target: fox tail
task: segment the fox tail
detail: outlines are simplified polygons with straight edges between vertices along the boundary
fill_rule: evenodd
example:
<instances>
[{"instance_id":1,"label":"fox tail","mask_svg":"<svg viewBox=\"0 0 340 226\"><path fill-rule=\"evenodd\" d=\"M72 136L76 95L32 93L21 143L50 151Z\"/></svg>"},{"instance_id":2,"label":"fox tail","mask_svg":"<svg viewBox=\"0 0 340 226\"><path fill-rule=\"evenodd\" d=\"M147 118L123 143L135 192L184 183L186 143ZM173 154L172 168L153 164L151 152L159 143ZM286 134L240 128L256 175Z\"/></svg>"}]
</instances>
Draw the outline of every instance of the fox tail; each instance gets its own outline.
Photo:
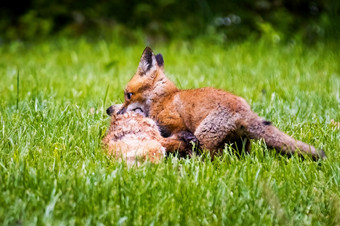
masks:
<instances>
[{"instance_id":1,"label":"fox tail","mask_svg":"<svg viewBox=\"0 0 340 226\"><path fill-rule=\"evenodd\" d=\"M249 120L247 131L249 139L258 139L258 140L262 139L266 144L268 148L274 148L277 152L286 154L291 155L297 153L300 155L306 155L310 156L315 160L322 159L326 159L325 151L317 149L313 146L298 140L297 140L281 131L273 125L268 121L264 120L257 115L251 120Z\"/></svg>"}]
</instances>

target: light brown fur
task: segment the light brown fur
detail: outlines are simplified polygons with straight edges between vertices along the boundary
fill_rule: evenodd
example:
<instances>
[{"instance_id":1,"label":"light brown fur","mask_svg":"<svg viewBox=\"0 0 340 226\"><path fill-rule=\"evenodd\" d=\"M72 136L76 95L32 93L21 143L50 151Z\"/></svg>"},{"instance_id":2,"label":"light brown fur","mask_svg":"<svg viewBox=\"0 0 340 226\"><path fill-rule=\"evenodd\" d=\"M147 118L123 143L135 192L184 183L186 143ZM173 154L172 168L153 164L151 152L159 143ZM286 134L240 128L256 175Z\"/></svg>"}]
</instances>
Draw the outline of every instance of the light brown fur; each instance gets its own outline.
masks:
<instances>
[{"instance_id":1,"label":"light brown fur","mask_svg":"<svg viewBox=\"0 0 340 226\"><path fill-rule=\"evenodd\" d=\"M149 160L154 163L159 163L164 158L166 150L173 150L184 148L182 145L184 145L180 138L176 136L165 138L162 137L155 122L151 119L144 116L142 112L136 113L135 111L131 111L117 115L116 112L121 109L121 105L115 105L111 107L112 113L110 128L106 136L104 137L103 142L107 148L109 155L120 160L124 159L129 166L136 164L138 164L143 161Z\"/></svg>"},{"instance_id":2,"label":"light brown fur","mask_svg":"<svg viewBox=\"0 0 340 226\"><path fill-rule=\"evenodd\" d=\"M189 131L195 135L204 149L210 150L212 155L216 154L219 150L223 149L226 143L230 144L235 143L237 148L242 148L242 144L246 146L246 152L249 148L249 139L263 139L268 147L289 155L294 153L307 154L316 159L325 157L324 152L310 145L294 139L281 131L254 113L244 99L222 90L211 88L203 88L187 90L180 90L164 75L164 67L162 55L155 56L150 48L147 47L144 51L136 73L129 82L125 89L125 103L119 113L130 111L131 106L137 106L143 110L147 116L155 120L163 132L170 135L174 135L182 131ZM246 141L245 145L242 141Z\"/></svg>"},{"instance_id":3,"label":"light brown fur","mask_svg":"<svg viewBox=\"0 0 340 226\"><path fill-rule=\"evenodd\" d=\"M149 160L154 163L160 162L165 157L165 149L160 142L162 138L154 121L139 114L132 111L119 115L113 114L111 120L111 124L107 135L104 137L103 142L107 147L109 155L120 160L124 159L129 166L141 163L139 162Z\"/></svg>"}]
</instances>

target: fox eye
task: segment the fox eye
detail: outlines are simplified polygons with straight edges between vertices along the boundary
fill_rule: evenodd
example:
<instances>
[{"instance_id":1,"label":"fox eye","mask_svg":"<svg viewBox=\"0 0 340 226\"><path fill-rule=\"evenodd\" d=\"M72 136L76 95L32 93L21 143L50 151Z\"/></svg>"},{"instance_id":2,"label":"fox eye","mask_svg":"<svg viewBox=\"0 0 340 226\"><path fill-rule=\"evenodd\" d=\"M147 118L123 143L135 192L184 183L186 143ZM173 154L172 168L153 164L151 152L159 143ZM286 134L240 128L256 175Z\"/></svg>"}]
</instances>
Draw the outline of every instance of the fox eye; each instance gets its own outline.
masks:
<instances>
[{"instance_id":1,"label":"fox eye","mask_svg":"<svg viewBox=\"0 0 340 226\"><path fill-rule=\"evenodd\" d=\"M130 92L126 94L127 98L127 99L131 99L131 96L134 94Z\"/></svg>"}]
</instances>

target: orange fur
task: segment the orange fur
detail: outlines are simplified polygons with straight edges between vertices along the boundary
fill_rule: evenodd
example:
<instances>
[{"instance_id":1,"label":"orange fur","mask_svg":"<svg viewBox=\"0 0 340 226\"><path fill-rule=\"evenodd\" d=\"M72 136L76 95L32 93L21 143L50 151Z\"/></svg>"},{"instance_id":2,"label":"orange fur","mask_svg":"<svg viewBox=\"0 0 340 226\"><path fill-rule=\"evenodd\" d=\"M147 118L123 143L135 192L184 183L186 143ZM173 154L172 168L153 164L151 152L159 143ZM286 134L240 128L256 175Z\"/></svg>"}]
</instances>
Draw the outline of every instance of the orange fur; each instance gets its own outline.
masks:
<instances>
[{"instance_id":1,"label":"orange fur","mask_svg":"<svg viewBox=\"0 0 340 226\"><path fill-rule=\"evenodd\" d=\"M203 88L187 90L180 90L165 76L164 71L163 58L159 55L155 56L150 48L147 47L144 51L136 73L128 83L125 89L125 101L122 108L118 113L123 113L137 107L141 109L148 116L157 122L157 124L164 134L170 135L174 136L182 131L186 131L194 134L204 149L210 150L212 155L214 155L224 148L225 143L236 144L237 149L241 149L244 144L247 152L250 146L249 139L259 139L264 140L268 147L289 155L295 153L311 155L314 159L325 158L324 152L310 145L294 139L276 128L269 122L264 120L252 111L250 107L244 99L228 92L213 88Z\"/></svg>"}]
</instances>

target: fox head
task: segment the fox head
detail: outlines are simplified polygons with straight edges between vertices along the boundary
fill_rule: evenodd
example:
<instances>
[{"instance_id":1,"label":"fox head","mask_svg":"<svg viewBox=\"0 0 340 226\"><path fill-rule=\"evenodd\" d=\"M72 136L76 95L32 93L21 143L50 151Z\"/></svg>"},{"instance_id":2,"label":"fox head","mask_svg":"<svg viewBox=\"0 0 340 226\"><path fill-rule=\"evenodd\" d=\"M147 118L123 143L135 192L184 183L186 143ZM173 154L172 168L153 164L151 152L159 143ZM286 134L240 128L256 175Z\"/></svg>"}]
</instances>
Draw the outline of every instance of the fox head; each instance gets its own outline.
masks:
<instances>
[{"instance_id":1,"label":"fox head","mask_svg":"<svg viewBox=\"0 0 340 226\"><path fill-rule=\"evenodd\" d=\"M136 73L128 83L124 90L124 97L125 101L121 108L116 114L122 114L128 111L142 111L147 117L149 114L150 106L154 98L162 95L170 89L167 86L175 87L165 76L164 73L164 62L163 58L161 54L154 55L152 48L146 47L143 52ZM110 116L112 114L108 107L107 112Z\"/></svg>"}]
</instances>

